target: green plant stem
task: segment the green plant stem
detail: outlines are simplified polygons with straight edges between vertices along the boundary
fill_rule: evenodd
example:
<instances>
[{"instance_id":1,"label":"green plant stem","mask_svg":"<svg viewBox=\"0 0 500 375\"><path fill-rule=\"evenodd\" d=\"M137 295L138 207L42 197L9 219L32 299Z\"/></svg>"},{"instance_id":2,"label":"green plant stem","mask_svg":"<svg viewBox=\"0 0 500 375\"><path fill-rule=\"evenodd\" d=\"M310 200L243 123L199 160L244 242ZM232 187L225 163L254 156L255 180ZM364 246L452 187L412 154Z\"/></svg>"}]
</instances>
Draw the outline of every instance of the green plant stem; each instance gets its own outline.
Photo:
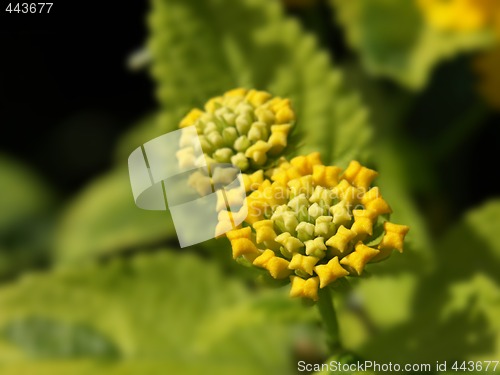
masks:
<instances>
[{"instance_id":1,"label":"green plant stem","mask_svg":"<svg viewBox=\"0 0 500 375\"><path fill-rule=\"evenodd\" d=\"M329 288L324 288L319 290L319 300L317 304L321 317L323 324L327 334L327 343L330 354L337 354L342 348L340 340L339 327L336 313L333 302L332 296Z\"/></svg>"}]
</instances>

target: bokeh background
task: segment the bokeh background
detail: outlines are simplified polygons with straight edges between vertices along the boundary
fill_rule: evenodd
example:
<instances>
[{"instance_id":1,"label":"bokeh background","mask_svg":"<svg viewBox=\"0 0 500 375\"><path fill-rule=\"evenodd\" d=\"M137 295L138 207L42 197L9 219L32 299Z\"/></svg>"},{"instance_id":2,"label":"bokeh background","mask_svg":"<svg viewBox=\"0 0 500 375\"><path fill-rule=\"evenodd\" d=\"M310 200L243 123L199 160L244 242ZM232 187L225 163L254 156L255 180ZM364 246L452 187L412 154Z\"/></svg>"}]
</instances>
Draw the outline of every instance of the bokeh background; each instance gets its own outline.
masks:
<instances>
[{"instance_id":1,"label":"bokeh background","mask_svg":"<svg viewBox=\"0 0 500 375\"><path fill-rule=\"evenodd\" d=\"M426 363L500 359L500 201L497 181L500 143L500 33L500 6L495 1L381 0L280 1L260 0L156 0L119 6L55 3L50 15L8 14L3 1L0 18L0 286L0 374L36 374L296 374L298 360L319 364L329 359L317 310L287 296L288 290L261 285L251 271L232 261L227 241L217 240L180 250L169 213L143 211L135 207L128 182L127 157L140 144L173 129L188 110L229 89L240 86L267 90L293 100L302 137L298 152L321 151L323 160L344 167L354 158L381 172L377 182L394 212L391 220L411 226L405 253L369 267L370 277L355 282L351 290L335 295L344 346L360 358L387 363Z\"/></svg>"}]
</instances>

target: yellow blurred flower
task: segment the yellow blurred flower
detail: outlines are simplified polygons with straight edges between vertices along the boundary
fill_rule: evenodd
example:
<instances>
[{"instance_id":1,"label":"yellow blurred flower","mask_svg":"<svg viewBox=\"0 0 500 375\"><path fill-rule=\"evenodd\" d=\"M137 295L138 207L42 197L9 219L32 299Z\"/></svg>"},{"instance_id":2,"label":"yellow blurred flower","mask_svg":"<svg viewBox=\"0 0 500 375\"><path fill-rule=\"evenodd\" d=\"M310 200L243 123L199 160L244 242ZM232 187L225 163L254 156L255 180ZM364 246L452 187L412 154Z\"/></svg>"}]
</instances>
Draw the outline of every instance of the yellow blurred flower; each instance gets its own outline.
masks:
<instances>
[{"instance_id":1,"label":"yellow blurred flower","mask_svg":"<svg viewBox=\"0 0 500 375\"><path fill-rule=\"evenodd\" d=\"M488 51L482 53L475 59L474 66L479 76L478 91L493 108L500 109L500 73L498 68L500 64L500 0L417 0L427 22L437 29L446 31L465 32L472 32L480 30L488 30L496 35L496 47Z\"/></svg>"},{"instance_id":2,"label":"yellow blurred flower","mask_svg":"<svg viewBox=\"0 0 500 375\"><path fill-rule=\"evenodd\" d=\"M362 275L368 263L386 258L395 250L402 252L404 238L409 229L407 226L393 224L385 220L384 215L391 213L390 207L380 194L378 187L369 188L377 173L353 160L345 171L337 167L323 165L317 152L304 156L299 156L290 160L281 159L277 167L268 171L269 180L265 180L247 197L248 215L245 220L249 226L227 233L235 258L244 257L254 266L265 269L274 279L285 279L290 275L292 285L290 296L303 297L317 301L319 288L324 288L341 277ZM385 233L381 234L383 226Z\"/></svg>"},{"instance_id":3,"label":"yellow blurred flower","mask_svg":"<svg viewBox=\"0 0 500 375\"><path fill-rule=\"evenodd\" d=\"M468 32L473 31L492 26L496 13L500 8L499 0L418 0L418 4L423 12L426 19L431 25L440 30L461 31Z\"/></svg>"}]
</instances>

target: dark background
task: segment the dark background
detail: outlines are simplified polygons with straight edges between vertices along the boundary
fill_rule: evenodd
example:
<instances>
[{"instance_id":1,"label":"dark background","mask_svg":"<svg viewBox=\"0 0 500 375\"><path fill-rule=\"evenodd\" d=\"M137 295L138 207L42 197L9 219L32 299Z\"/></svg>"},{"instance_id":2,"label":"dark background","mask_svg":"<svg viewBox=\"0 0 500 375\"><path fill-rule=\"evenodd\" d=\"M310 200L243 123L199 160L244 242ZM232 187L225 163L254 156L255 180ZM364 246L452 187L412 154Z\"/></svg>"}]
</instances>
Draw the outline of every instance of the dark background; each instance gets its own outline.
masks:
<instances>
[{"instance_id":1,"label":"dark background","mask_svg":"<svg viewBox=\"0 0 500 375\"><path fill-rule=\"evenodd\" d=\"M141 1L122 3L110 2L106 7L105 2L89 3L66 1L55 2L49 14L11 14L4 12L8 2L1 0L0 31L1 58L0 63L0 104L1 122L0 149L40 171L53 186L63 194L72 192L93 176L105 170L111 163L113 146L119 134L154 107L153 84L145 72L130 72L126 66L127 56L144 45L146 38L146 23L145 19L148 3Z\"/></svg>"},{"instance_id":2,"label":"dark background","mask_svg":"<svg viewBox=\"0 0 500 375\"><path fill-rule=\"evenodd\" d=\"M123 3L87 4L64 1L55 2L49 14L21 14L4 12L8 1L1 1L0 14L0 103L1 123L0 150L33 167L63 196L70 196L93 177L108 169L112 162L114 145L120 134L156 107L153 83L145 71L133 72L127 69L126 61L130 54L145 44L147 35L146 16L149 3L141 1ZM447 201L448 215L457 216L468 209L498 194L499 189L496 183L479 184L476 179L483 173L495 171L498 158L497 144L500 139L499 115L493 112L484 118L479 131L461 141L461 145L442 160L436 161L434 178L439 178L437 199ZM454 93L462 89L456 88L457 76L464 78L461 74L441 75L439 71L454 71L445 64L434 73L437 77L421 95L422 106L416 106L411 115L412 120L400 125L402 132L415 141L423 156L427 153L429 145L436 142L447 125L445 118L440 124L430 120L429 110L450 106L446 112L453 114L457 101ZM332 52L337 62L347 61L355 55L345 45L341 30L329 22L332 16L330 7L322 5L311 12L288 10L294 15L300 18L307 29L320 35L322 44ZM428 97L450 98L442 102L429 103ZM471 76L460 81L474 84L475 78ZM453 62L462 71L461 66L469 62ZM436 201L422 203L435 207ZM452 181L453 186L447 187L447 181ZM468 86L464 91L472 92Z\"/></svg>"}]
</instances>

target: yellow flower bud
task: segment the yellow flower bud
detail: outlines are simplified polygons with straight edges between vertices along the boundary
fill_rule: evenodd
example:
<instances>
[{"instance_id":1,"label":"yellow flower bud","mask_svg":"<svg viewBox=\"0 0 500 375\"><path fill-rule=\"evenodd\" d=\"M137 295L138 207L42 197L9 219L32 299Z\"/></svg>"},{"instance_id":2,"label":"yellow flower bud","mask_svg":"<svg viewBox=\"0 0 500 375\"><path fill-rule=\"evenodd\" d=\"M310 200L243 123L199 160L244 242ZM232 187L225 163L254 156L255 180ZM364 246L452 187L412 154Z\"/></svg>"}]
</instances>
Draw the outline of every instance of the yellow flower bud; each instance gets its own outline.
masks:
<instances>
[{"instance_id":1,"label":"yellow flower bud","mask_svg":"<svg viewBox=\"0 0 500 375\"><path fill-rule=\"evenodd\" d=\"M361 192L355 187L350 184L347 180L343 179L333 190L338 197L349 205L353 205L356 204L361 196Z\"/></svg>"},{"instance_id":2,"label":"yellow flower bud","mask_svg":"<svg viewBox=\"0 0 500 375\"><path fill-rule=\"evenodd\" d=\"M204 112L199 109L195 108L190 111L181 121L179 125L180 128L183 128L194 125L195 123L203 113Z\"/></svg>"},{"instance_id":3,"label":"yellow flower bud","mask_svg":"<svg viewBox=\"0 0 500 375\"><path fill-rule=\"evenodd\" d=\"M345 254L348 248L350 243L356 236L356 232L353 231L341 225L338 229L336 234L326 241L326 245L332 248L336 254Z\"/></svg>"},{"instance_id":4,"label":"yellow flower bud","mask_svg":"<svg viewBox=\"0 0 500 375\"><path fill-rule=\"evenodd\" d=\"M308 175L308 176L299 177L299 178L289 181L287 185L290 188L291 194L294 197L299 195L302 194L310 195L313 191L313 187L312 176Z\"/></svg>"},{"instance_id":5,"label":"yellow flower bud","mask_svg":"<svg viewBox=\"0 0 500 375\"><path fill-rule=\"evenodd\" d=\"M206 112L210 113L214 113L217 109L221 107L222 97L215 97L211 99L206 103L204 109L205 107Z\"/></svg>"},{"instance_id":6,"label":"yellow flower bud","mask_svg":"<svg viewBox=\"0 0 500 375\"><path fill-rule=\"evenodd\" d=\"M341 259L340 264L344 265L356 272L357 275L361 275L367 263L377 255L380 251L376 249L371 248L365 245L359 241L355 247L355 251L345 257Z\"/></svg>"},{"instance_id":7,"label":"yellow flower bud","mask_svg":"<svg viewBox=\"0 0 500 375\"><path fill-rule=\"evenodd\" d=\"M247 90L243 88L237 88L227 91L224 95L224 97L243 97L247 94Z\"/></svg>"},{"instance_id":8,"label":"yellow flower bud","mask_svg":"<svg viewBox=\"0 0 500 375\"><path fill-rule=\"evenodd\" d=\"M272 95L264 91L250 90L245 99L255 107L261 106L261 105L265 103L270 99L271 99Z\"/></svg>"},{"instance_id":9,"label":"yellow flower bud","mask_svg":"<svg viewBox=\"0 0 500 375\"><path fill-rule=\"evenodd\" d=\"M281 279L285 278L289 276L291 272L288 268L289 262L283 258L277 257L273 251L269 249L267 249L259 256L253 261L253 265L263 268L267 269L272 277L276 279Z\"/></svg>"},{"instance_id":10,"label":"yellow flower bud","mask_svg":"<svg viewBox=\"0 0 500 375\"><path fill-rule=\"evenodd\" d=\"M337 256L333 257L327 264L323 265L316 266L314 269L319 278L320 282L320 288L323 288L332 282L336 280L345 276L349 275L349 272L340 265L339 260Z\"/></svg>"},{"instance_id":11,"label":"yellow flower bud","mask_svg":"<svg viewBox=\"0 0 500 375\"><path fill-rule=\"evenodd\" d=\"M265 241L274 241L277 236L277 234L275 233L272 220L262 220L253 224L253 226L256 231L256 242L259 244L264 242Z\"/></svg>"},{"instance_id":12,"label":"yellow flower bud","mask_svg":"<svg viewBox=\"0 0 500 375\"><path fill-rule=\"evenodd\" d=\"M297 238L293 237L290 233L286 232L285 232L274 238L277 243L281 244L286 250L292 254L297 253L299 249L303 248L304 244Z\"/></svg>"},{"instance_id":13,"label":"yellow flower bud","mask_svg":"<svg viewBox=\"0 0 500 375\"><path fill-rule=\"evenodd\" d=\"M227 232L226 236L230 240L233 252L233 258L235 259L241 256L245 256L249 259L255 259L260 253L258 249L255 245L251 240L252 236L250 227L246 227L244 228L238 229Z\"/></svg>"},{"instance_id":14,"label":"yellow flower bud","mask_svg":"<svg viewBox=\"0 0 500 375\"><path fill-rule=\"evenodd\" d=\"M404 238L409 231L409 227L404 225L399 225L388 222L384 222L384 227L385 233L379 246L380 249L395 249L402 253L403 251L403 246Z\"/></svg>"},{"instance_id":15,"label":"yellow flower bud","mask_svg":"<svg viewBox=\"0 0 500 375\"><path fill-rule=\"evenodd\" d=\"M259 140L245 151L245 156L252 159L257 165L261 165L265 164L267 160L267 156L266 154L269 149L270 149L271 145L261 140Z\"/></svg>"},{"instance_id":16,"label":"yellow flower bud","mask_svg":"<svg viewBox=\"0 0 500 375\"><path fill-rule=\"evenodd\" d=\"M311 299L314 301L318 301L318 297L319 277L312 277L305 280L297 276L290 276L292 285L290 292L290 297L302 297Z\"/></svg>"},{"instance_id":17,"label":"yellow flower bud","mask_svg":"<svg viewBox=\"0 0 500 375\"><path fill-rule=\"evenodd\" d=\"M259 170L250 175L246 174L242 174L243 182L245 187L245 191L247 192L255 190L263 183L264 179L264 174L262 170Z\"/></svg>"},{"instance_id":18,"label":"yellow flower bud","mask_svg":"<svg viewBox=\"0 0 500 375\"><path fill-rule=\"evenodd\" d=\"M365 193L361 199L361 203L365 206L366 209L374 212L376 216L384 214L391 213L392 211L388 204L385 201L380 194L379 187L375 187L371 189L366 193Z\"/></svg>"},{"instance_id":19,"label":"yellow flower bud","mask_svg":"<svg viewBox=\"0 0 500 375\"><path fill-rule=\"evenodd\" d=\"M328 249L324 243L324 238L322 237L318 237L311 240L307 241L304 243L306 247L305 253L309 256L311 255L318 258L322 258L324 256L324 252Z\"/></svg>"},{"instance_id":20,"label":"yellow flower bud","mask_svg":"<svg viewBox=\"0 0 500 375\"><path fill-rule=\"evenodd\" d=\"M311 275L313 274L313 269L316 264L319 260L320 259L312 256L305 256L301 254L297 253L295 254L294 254L290 263L289 268L293 270L299 270Z\"/></svg>"},{"instance_id":21,"label":"yellow flower bud","mask_svg":"<svg viewBox=\"0 0 500 375\"><path fill-rule=\"evenodd\" d=\"M330 216L319 216L316 220L315 230L314 232L316 236L326 237L330 237L333 228L332 221L332 217Z\"/></svg>"},{"instance_id":22,"label":"yellow flower bud","mask_svg":"<svg viewBox=\"0 0 500 375\"><path fill-rule=\"evenodd\" d=\"M338 184L338 177L341 171L341 168L333 166L315 165L313 167L313 181L315 185L320 185L325 187L332 188Z\"/></svg>"},{"instance_id":23,"label":"yellow flower bud","mask_svg":"<svg viewBox=\"0 0 500 375\"><path fill-rule=\"evenodd\" d=\"M354 222L351 228L351 230L359 236L366 235L373 235L373 227L375 216L374 212L369 210L353 210Z\"/></svg>"},{"instance_id":24,"label":"yellow flower bud","mask_svg":"<svg viewBox=\"0 0 500 375\"><path fill-rule=\"evenodd\" d=\"M364 191L366 191L370 185L373 180L377 177L378 173L375 171L362 166L359 162L355 161L351 161L348 167L343 174L343 178L349 182L354 186Z\"/></svg>"},{"instance_id":25,"label":"yellow flower bud","mask_svg":"<svg viewBox=\"0 0 500 375\"><path fill-rule=\"evenodd\" d=\"M287 145L288 135L291 129L291 124L285 124L281 125L271 125L271 135L269 138L268 142L271 146L269 152L272 155L276 155L282 152Z\"/></svg>"},{"instance_id":26,"label":"yellow flower bud","mask_svg":"<svg viewBox=\"0 0 500 375\"><path fill-rule=\"evenodd\" d=\"M287 106L280 108L276 113L276 121L278 124L282 124L289 123L295 121L295 115L294 111L289 107L291 106Z\"/></svg>"},{"instance_id":27,"label":"yellow flower bud","mask_svg":"<svg viewBox=\"0 0 500 375\"><path fill-rule=\"evenodd\" d=\"M346 224L350 222L352 218L349 212L349 209L347 204L346 201L340 201L340 202L330 208L330 212L333 216L333 220L331 221L337 225Z\"/></svg>"}]
</instances>

